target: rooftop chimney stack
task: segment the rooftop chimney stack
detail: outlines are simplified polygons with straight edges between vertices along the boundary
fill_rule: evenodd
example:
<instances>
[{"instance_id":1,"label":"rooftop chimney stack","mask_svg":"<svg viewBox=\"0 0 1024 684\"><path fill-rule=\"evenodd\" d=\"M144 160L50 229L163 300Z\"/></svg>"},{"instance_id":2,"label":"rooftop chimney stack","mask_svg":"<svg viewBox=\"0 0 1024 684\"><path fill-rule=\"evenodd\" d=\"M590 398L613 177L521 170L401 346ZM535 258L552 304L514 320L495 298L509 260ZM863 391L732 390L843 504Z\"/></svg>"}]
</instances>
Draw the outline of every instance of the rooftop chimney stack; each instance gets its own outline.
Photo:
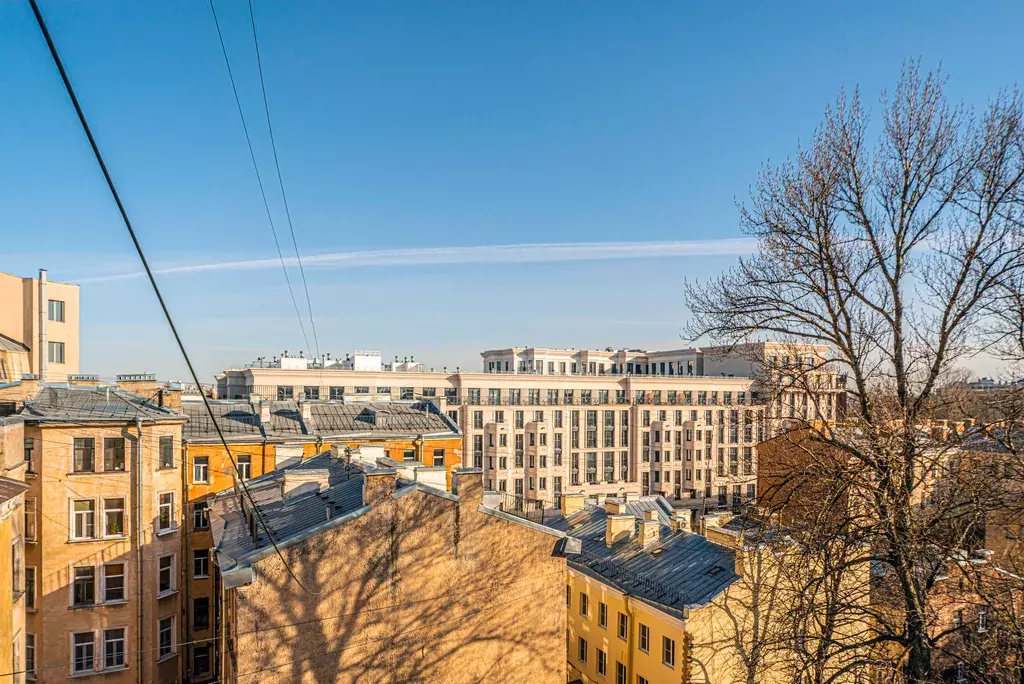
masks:
<instances>
[{"instance_id":1,"label":"rooftop chimney stack","mask_svg":"<svg viewBox=\"0 0 1024 684\"><path fill-rule=\"evenodd\" d=\"M625 514L606 514L606 546L610 547L617 542L632 538L634 531L636 519L633 515Z\"/></svg>"},{"instance_id":2,"label":"rooftop chimney stack","mask_svg":"<svg viewBox=\"0 0 1024 684\"><path fill-rule=\"evenodd\" d=\"M660 528L660 524L656 518L658 514L654 511L649 511L646 513L655 513L655 519L653 520L646 518L640 522L639 533L637 541L641 548L647 548L659 539Z\"/></svg>"}]
</instances>

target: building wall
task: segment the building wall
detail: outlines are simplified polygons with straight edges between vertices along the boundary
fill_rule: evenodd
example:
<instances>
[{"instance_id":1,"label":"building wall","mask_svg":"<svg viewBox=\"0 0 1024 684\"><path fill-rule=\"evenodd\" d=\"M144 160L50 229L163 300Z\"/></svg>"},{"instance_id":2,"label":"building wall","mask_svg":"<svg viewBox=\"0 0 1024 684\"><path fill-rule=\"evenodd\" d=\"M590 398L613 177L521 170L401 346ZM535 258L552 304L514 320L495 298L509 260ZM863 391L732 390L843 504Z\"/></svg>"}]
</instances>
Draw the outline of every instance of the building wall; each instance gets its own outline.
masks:
<instances>
[{"instance_id":1,"label":"building wall","mask_svg":"<svg viewBox=\"0 0 1024 684\"><path fill-rule=\"evenodd\" d=\"M234 658L225 658L225 667L241 675L258 671L261 682L423 681L452 683L487 681L564 683L565 679L563 587L565 580L565 560L554 554L555 536L479 512L482 494L479 476L465 475L459 483L461 502L418 491L393 499L394 475L368 476L365 499L371 512L284 550L284 556L306 590L292 580L276 554L259 561L253 584L228 591Z\"/></svg>"},{"instance_id":2,"label":"building wall","mask_svg":"<svg viewBox=\"0 0 1024 684\"><path fill-rule=\"evenodd\" d=\"M624 595L616 589L575 569L569 568L567 586L572 595L566 602L567 620L568 661L572 676L578 676L588 683L617 682L618 666L626 668L626 682L636 683L642 675L650 684L684 681L687 661L685 623L642 602ZM663 637L673 641L675 660L673 667L663 662ZM650 631L647 651L640 649L640 636L641 624ZM621 639L619 632L619 615L625 615L627 623L626 637ZM606 669L604 675L598 672L599 650L606 654ZM603 627L600 622L600 606L603 602L607 607L607 624ZM580 658L580 637L586 640L586 662ZM587 596L587 615L582 614L583 595Z\"/></svg>"},{"instance_id":3,"label":"building wall","mask_svg":"<svg viewBox=\"0 0 1024 684\"><path fill-rule=\"evenodd\" d=\"M26 589L25 571L26 559L24 493L0 504L0 667L6 672L20 671L25 668L26 612L29 597L15 593ZM5 478L21 482L25 481L25 469L23 451L24 425L17 419L0 419L0 467ZM13 566L15 552L21 558L19 586L14 587Z\"/></svg>"},{"instance_id":4,"label":"building wall","mask_svg":"<svg viewBox=\"0 0 1024 684\"><path fill-rule=\"evenodd\" d=\"M30 348L29 360L32 373L40 373L40 353L46 354L46 349L41 349L39 321L39 278L24 278L0 272L0 333L19 341ZM80 354L80 321L79 286L48 280L46 297L50 300L59 300L64 302L65 321L61 322L47 320L47 341L63 342L65 346L65 360L64 364L48 363L45 382L67 382L69 374L79 374ZM43 302L44 312L49 304Z\"/></svg>"},{"instance_id":5,"label":"building wall","mask_svg":"<svg viewBox=\"0 0 1024 684\"><path fill-rule=\"evenodd\" d=\"M72 633L97 631L96 648L97 664L102 662L102 630L124 627L126 631L127 670L104 674L106 682L126 682L139 680L139 663L134 652L143 650L141 679L153 682L171 682L179 679L179 660L175 654L159 663L157 645L158 620L175 615L175 642L180 641L180 612L183 491L180 463L171 468L159 468L159 437L171 436L175 453L180 449L181 424L173 423L143 424L141 444L142 473L135 466L139 431L134 423L75 425L27 424L25 436L33 439L36 463L27 496L36 501L38 536L27 552L28 564L36 566L38 590L37 611L29 616L29 630L37 635L37 662L47 667L39 672L38 682L64 681L70 673ZM104 499L123 498L125 506L125 535L82 541L71 539L73 499L96 500L96 530L102 535ZM97 575L96 598L101 600L103 565L124 564L124 602L72 608L73 569L78 566L93 566ZM96 473L73 474L73 441L77 436L96 439ZM103 437L126 437L125 472L103 472ZM158 598L158 558L174 553L174 592ZM158 498L161 493L174 494L173 529L165 534L158 531ZM142 612L142 639L138 628L140 608ZM142 496L137 498L140 473Z\"/></svg>"}]
</instances>

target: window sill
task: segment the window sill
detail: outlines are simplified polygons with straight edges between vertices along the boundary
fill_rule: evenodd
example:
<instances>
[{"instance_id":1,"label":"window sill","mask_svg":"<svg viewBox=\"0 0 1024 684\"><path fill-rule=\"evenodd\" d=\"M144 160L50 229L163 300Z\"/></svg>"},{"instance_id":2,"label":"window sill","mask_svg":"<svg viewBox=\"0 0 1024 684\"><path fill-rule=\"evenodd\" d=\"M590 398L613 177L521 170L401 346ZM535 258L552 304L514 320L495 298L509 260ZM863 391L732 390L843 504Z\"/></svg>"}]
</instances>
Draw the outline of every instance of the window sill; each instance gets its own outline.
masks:
<instances>
[{"instance_id":1,"label":"window sill","mask_svg":"<svg viewBox=\"0 0 1024 684\"><path fill-rule=\"evenodd\" d=\"M174 527L156 532L156 537L162 537L171 535L178 532L179 528L175 527Z\"/></svg>"},{"instance_id":2,"label":"window sill","mask_svg":"<svg viewBox=\"0 0 1024 684\"><path fill-rule=\"evenodd\" d=\"M209 573L204 575L193 575L193 579L195 580L202 579L209 579L210 577Z\"/></svg>"},{"instance_id":3,"label":"window sill","mask_svg":"<svg viewBox=\"0 0 1024 684\"><path fill-rule=\"evenodd\" d=\"M172 471L177 469L177 466L163 466L159 467L155 470L160 471Z\"/></svg>"},{"instance_id":4,"label":"window sill","mask_svg":"<svg viewBox=\"0 0 1024 684\"><path fill-rule=\"evenodd\" d=\"M109 606L114 607L126 605L130 602L126 599L120 599L116 600L109 600L104 602L96 605L103 606Z\"/></svg>"},{"instance_id":5,"label":"window sill","mask_svg":"<svg viewBox=\"0 0 1024 684\"><path fill-rule=\"evenodd\" d=\"M171 589L173 590L168 590L158 593L157 598L159 600L173 596L178 593L178 589Z\"/></svg>"},{"instance_id":6,"label":"window sill","mask_svg":"<svg viewBox=\"0 0 1024 684\"><path fill-rule=\"evenodd\" d=\"M120 475L127 476L129 473L125 470L96 470L92 471L84 471L67 473L67 477L71 477L73 478L83 476L108 475Z\"/></svg>"},{"instance_id":7,"label":"window sill","mask_svg":"<svg viewBox=\"0 0 1024 684\"><path fill-rule=\"evenodd\" d=\"M106 541L115 541L126 540L130 537L124 534L120 534L116 535L105 535L99 540Z\"/></svg>"},{"instance_id":8,"label":"window sill","mask_svg":"<svg viewBox=\"0 0 1024 684\"><path fill-rule=\"evenodd\" d=\"M177 652L175 651L160 657L156 662L159 664L170 660L177 657Z\"/></svg>"}]
</instances>

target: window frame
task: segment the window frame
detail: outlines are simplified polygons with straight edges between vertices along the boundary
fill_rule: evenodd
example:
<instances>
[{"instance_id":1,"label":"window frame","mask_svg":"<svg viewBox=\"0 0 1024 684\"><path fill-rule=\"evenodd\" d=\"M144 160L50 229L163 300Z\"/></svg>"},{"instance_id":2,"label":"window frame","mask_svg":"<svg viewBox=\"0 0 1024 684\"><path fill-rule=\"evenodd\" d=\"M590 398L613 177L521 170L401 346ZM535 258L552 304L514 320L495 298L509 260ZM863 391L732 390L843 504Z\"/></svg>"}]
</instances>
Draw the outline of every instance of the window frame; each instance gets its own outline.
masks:
<instances>
[{"instance_id":1,"label":"window frame","mask_svg":"<svg viewBox=\"0 0 1024 684\"><path fill-rule=\"evenodd\" d=\"M639 650L644 653L649 654L650 650L650 628L646 625L642 623L639 623L638 634L638 638L637 642Z\"/></svg>"},{"instance_id":2,"label":"window frame","mask_svg":"<svg viewBox=\"0 0 1024 684\"><path fill-rule=\"evenodd\" d=\"M177 649L175 634L175 616L174 614L158 618L158 663L168 660L176 655ZM164 622L169 622L167 629L169 638L166 651L163 642Z\"/></svg>"},{"instance_id":3,"label":"window frame","mask_svg":"<svg viewBox=\"0 0 1024 684\"><path fill-rule=\"evenodd\" d=\"M172 533L177 531L177 527L175 517L175 493L172 491L163 491L157 493L157 530L156 534L159 536ZM165 506L169 507L166 525L163 520ZM165 503L162 499L166 496L170 497L169 503Z\"/></svg>"},{"instance_id":4,"label":"window frame","mask_svg":"<svg viewBox=\"0 0 1024 684\"><path fill-rule=\"evenodd\" d=\"M618 612L617 629L617 634L618 638L625 641L628 640L629 630L629 616L621 612Z\"/></svg>"},{"instance_id":5,"label":"window frame","mask_svg":"<svg viewBox=\"0 0 1024 684\"><path fill-rule=\"evenodd\" d=\"M663 635L662 642L663 649L662 658L662 664L673 669L675 668L676 656L676 647L675 640Z\"/></svg>"},{"instance_id":6,"label":"window frame","mask_svg":"<svg viewBox=\"0 0 1024 684\"><path fill-rule=\"evenodd\" d=\"M158 591L157 598L160 599L170 596L177 592L176 571L176 552L161 554L157 556L157 585ZM169 582L167 588L163 588L163 579L162 575L166 570ZM164 561L170 559L169 567L164 568Z\"/></svg>"},{"instance_id":7,"label":"window frame","mask_svg":"<svg viewBox=\"0 0 1024 684\"><path fill-rule=\"evenodd\" d=\"M96 518L97 508L95 499L87 498L79 499L69 498L70 504L69 509L70 519L69 534L71 541L92 541L96 539ZM88 503L92 507L87 511L81 511L76 510L76 503ZM78 520L79 514L83 514L83 520L84 534L78 534ZM91 526L91 534L87 531ZM84 517L88 513L88 520Z\"/></svg>"},{"instance_id":8,"label":"window frame","mask_svg":"<svg viewBox=\"0 0 1024 684\"><path fill-rule=\"evenodd\" d=\"M127 603L126 570L127 572L126 563L123 562L119 563L106 563L101 566L101 591L104 604L114 604ZM119 577L121 581L120 594L120 598L110 598L108 594L110 590L109 579ZM120 574L108 573L107 569L116 566L121 566L121 570Z\"/></svg>"},{"instance_id":9,"label":"window frame","mask_svg":"<svg viewBox=\"0 0 1024 684\"><path fill-rule=\"evenodd\" d=\"M210 577L209 571L210 569L210 553L209 549L193 549L193 565L192 572L193 579L206 579ZM202 563L206 571L202 574L196 573L197 562L201 557ZM199 556L200 553L206 554L203 556Z\"/></svg>"},{"instance_id":10,"label":"window frame","mask_svg":"<svg viewBox=\"0 0 1024 684\"><path fill-rule=\"evenodd\" d=\"M174 452L174 438L170 435L159 436L158 446L159 452L159 463L161 469L172 469L175 467Z\"/></svg>"},{"instance_id":11,"label":"window frame","mask_svg":"<svg viewBox=\"0 0 1024 684\"><path fill-rule=\"evenodd\" d=\"M236 473L241 481L249 481L252 477L252 454L240 454L235 457ZM244 461L243 462L243 458L248 460Z\"/></svg>"},{"instance_id":12,"label":"window frame","mask_svg":"<svg viewBox=\"0 0 1024 684\"><path fill-rule=\"evenodd\" d=\"M113 538L118 539L128 537L127 527L126 506L126 499L123 497L104 497L102 500L102 536L105 540ZM112 533L108 532L108 511L116 512L120 510L120 525L121 531L118 533ZM108 502L114 502L120 500L120 509L114 508L108 509Z\"/></svg>"},{"instance_id":13,"label":"window frame","mask_svg":"<svg viewBox=\"0 0 1024 684\"><path fill-rule=\"evenodd\" d=\"M201 455L197 455L193 457L193 470L192 475L193 483L200 484L210 484L209 469L209 456ZM200 477L200 472L203 475Z\"/></svg>"},{"instance_id":14,"label":"window frame","mask_svg":"<svg viewBox=\"0 0 1024 684\"><path fill-rule=\"evenodd\" d=\"M98 576L95 565L71 565L71 581L69 584L69 608L83 608L95 606L96 602L98 585ZM91 595L90 600L78 602L79 594L78 590L79 584L79 571L91 571L91 580L89 584L91 587Z\"/></svg>"},{"instance_id":15,"label":"window frame","mask_svg":"<svg viewBox=\"0 0 1024 684\"><path fill-rule=\"evenodd\" d=\"M126 472L126 460L127 462L125 443L126 441L124 437L103 437L103 464L104 472ZM119 457L119 461L115 460Z\"/></svg>"},{"instance_id":16,"label":"window frame","mask_svg":"<svg viewBox=\"0 0 1024 684\"><path fill-rule=\"evenodd\" d=\"M95 438L91 437L72 437L72 474L83 473L96 473ZM83 457L83 466L84 466L85 457L88 456L88 467L79 468L79 455L80 451Z\"/></svg>"},{"instance_id":17,"label":"window frame","mask_svg":"<svg viewBox=\"0 0 1024 684\"><path fill-rule=\"evenodd\" d=\"M96 636L94 631L85 631L81 632L73 632L69 634L70 646L70 667L72 675L78 675L96 671ZM89 647L89 665L86 667L79 667L79 659L77 650L80 645L83 647ZM88 635L89 639L88 643L79 644L77 637Z\"/></svg>"},{"instance_id":18,"label":"window frame","mask_svg":"<svg viewBox=\"0 0 1024 684\"><path fill-rule=\"evenodd\" d=\"M101 671L117 671L127 669L127 627L105 627L102 633L103 653L103 659ZM120 652L120 663L112 665L108 664L108 645L117 643L119 640L121 645ZM112 638L108 635L113 632L121 632L121 636Z\"/></svg>"}]
</instances>

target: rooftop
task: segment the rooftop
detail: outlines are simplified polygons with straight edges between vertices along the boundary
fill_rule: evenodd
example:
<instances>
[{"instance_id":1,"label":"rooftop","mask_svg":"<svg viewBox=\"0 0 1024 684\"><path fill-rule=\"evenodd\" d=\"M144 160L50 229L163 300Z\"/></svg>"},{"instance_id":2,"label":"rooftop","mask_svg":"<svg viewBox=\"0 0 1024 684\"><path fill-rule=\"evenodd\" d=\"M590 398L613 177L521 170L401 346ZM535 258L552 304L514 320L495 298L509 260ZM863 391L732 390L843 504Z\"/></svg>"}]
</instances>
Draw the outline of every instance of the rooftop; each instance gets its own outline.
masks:
<instances>
[{"instance_id":1,"label":"rooftop","mask_svg":"<svg viewBox=\"0 0 1024 684\"><path fill-rule=\"evenodd\" d=\"M588 504L582 510L567 516L558 516L545 524L582 541L582 553L568 557L571 567L599 578L608 584L673 614L681 614L685 608L705 605L739 578L735 571L734 550L710 541L701 535L684 531L672 531L668 524L672 506L661 496L647 496L625 504L625 513L635 517L635 527L648 510L658 511L659 539L644 549L636 541L637 533L635 529L632 538L618 542L608 548L605 539L607 513L603 506Z\"/></svg>"},{"instance_id":2,"label":"rooftop","mask_svg":"<svg viewBox=\"0 0 1024 684\"><path fill-rule=\"evenodd\" d=\"M238 440L247 437L285 439L306 436L334 437L339 436L369 435L373 437L413 437L421 435L456 436L461 434L457 425L441 412L430 402L371 402L307 401L305 406L294 400L264 401L269 413L269 421L265 424L261 419L260 405L244 400L211 400L210 405L224 436ZM185 440L219 439L206 408L202 402L187 402L181 408L190 419L184 430ZM308 421L303 418L304 408L308 414Z\"/></svg>"},{"instance_id":3,"label":"rooftop","mask_svg":"<svg viewBox=\"0 0 1024 684\"><path fill-rule=\"evenodd\" d=\"M109 421L126 422L138 420L148 421L178 421L184 418L183 414L175 410L160 406L154 401L111 387L57 387L49 386L41 389L34 399L27 401L21 414L27 420L35 419L53 421Z\"/></svg>"},{"instance_id":4,"label":"rooftop","mask_svg":"<svg viewBox=\"0 0 1024 684\"><path fill-rule=\"evenodd\" d=\"M4 504L28 489L29 487L26 483L4 477L0 477L0 504Z\"/></svg>"}]
</instances>

